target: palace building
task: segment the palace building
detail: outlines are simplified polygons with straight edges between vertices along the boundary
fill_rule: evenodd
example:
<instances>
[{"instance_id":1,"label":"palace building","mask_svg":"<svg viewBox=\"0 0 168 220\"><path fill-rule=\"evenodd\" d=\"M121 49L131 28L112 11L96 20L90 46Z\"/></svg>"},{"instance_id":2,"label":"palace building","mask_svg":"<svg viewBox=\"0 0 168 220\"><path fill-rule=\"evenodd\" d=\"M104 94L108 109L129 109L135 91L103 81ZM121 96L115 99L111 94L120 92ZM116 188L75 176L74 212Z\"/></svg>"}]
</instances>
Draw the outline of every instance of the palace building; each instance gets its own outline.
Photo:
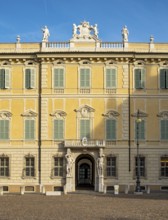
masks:
<instances>
[{"instance_id":1,"label":"palace building","mask_svg":"<svg viewBox=\"0 0 168 220\"><path fill-rule=\"evenodd\" d=\"M143 43L129 42L128 37L129 33L126 26L122 29L120 42L104 42L99 39L97 25L91 25L85 21L77 25L73 24L73 31L72 38L66 42L50 42L48 26L44 26L42 43L22 43L19 35L14 43L0 43L0 185L4 192L42 192L62 190L66 192L72 192L78 189L87 188L100 192L112 189L115 185L119 185L119 192L135 191L137 177L139 173L141 190L168 190L168 43L156 43L151 35L149 42Z\"/></svg>"}]
</instances>

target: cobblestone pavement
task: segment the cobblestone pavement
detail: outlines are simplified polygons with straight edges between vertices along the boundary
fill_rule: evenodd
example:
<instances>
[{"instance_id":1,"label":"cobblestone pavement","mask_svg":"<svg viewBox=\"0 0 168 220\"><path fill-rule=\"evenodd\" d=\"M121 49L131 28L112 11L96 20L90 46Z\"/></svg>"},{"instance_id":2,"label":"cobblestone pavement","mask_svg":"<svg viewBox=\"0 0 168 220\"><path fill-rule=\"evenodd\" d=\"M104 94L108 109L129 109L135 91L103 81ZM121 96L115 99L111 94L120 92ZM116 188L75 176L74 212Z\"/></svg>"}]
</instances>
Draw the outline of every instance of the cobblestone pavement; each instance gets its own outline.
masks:
<instances>
[{"instance_id":1,"label":"cobblestone pavement","mask_svg":"<svg viewBox=\"0 0 168 220\"><path fill-rule=\"evenodd\" d=\"M84 193L80 193L63 195L59 196L48 196L35 194L17 195L13 195L11 194L0 196L0 220L96 220L163 220L168 220L168 193L163 194L159 193L147 194L142 195L138 195L128 194L130 195L121 194L117 195L109 194L104 195L102 194L90 192L86 192Z\"/></svg>"}]
</instances>

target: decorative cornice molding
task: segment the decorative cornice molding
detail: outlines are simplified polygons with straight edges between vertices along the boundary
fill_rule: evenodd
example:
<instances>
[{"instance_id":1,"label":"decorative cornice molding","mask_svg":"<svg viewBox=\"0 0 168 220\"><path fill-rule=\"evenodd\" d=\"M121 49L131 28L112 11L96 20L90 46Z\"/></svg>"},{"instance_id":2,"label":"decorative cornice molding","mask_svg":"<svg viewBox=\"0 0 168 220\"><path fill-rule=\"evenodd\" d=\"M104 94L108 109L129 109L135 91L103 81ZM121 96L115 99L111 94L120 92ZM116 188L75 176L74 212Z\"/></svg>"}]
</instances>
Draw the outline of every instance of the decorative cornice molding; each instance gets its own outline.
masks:
<instances>
[{"instance_id":1,"label":"decorative cornice molding","mask_svg":"<svg viewBox=\"0 0 168 220\"><path fill-rule=\"evenodd\" d=\"M168 111L163 111L158 114L156 115L159 117L168 119Z\"/></svg>"},{"instance_id":2,"label":"decorative cornice molding","mask_svg":"<svg viewBox=\"0 0 168 220\"><path fill-rule=\"evenodd\" d=\"M37 117L38 114L35 112L31 110L27 110L25 113L21 114L21 116L26 117Z\"/></svg>"},{"instance_id":3,"label":"decorative cornice molding","mask_svg":"<svg viewBox=\"0 0 168 220\"><path fill-rule=\"evenodd\" d=\"M65 118L67 115L67 113L61 110L56 110L55 112L50 114L50 116L58 118Z\"/></svg>"},{"instance_id":4,"label":"decorative cornice molding","mask_svg":"<svg viewBox=\"0 0 168 220\"><path fill-rule=\"evenodd\" d=\"M8 119L12 117L12 113L8 111L0 111L0 118L4 119L8 118Z\"/></svg>"},{"instance_id":5,"label":"decorative cornice molding","mask_svg":"<svg viewBox=\"0 0 168 220\"><path fill-rule=\"evenodd\" d=\"M102 116L109 118L115 118L119 116L120 115L117 111L113 110L110 110L106 113L102 114Z\"/></svg>"},{"instance_id":6,"label":"decorative cornice molding","mask_svg":"<svg viewBox=\"0 0 168 220\"><path fill-rule=\"evenodd\" d=\"M135 117L143 118L148 116L148 114L144 112L139 110L138 112L134 113L130 116Z\"/></svg>"}]
</instances>

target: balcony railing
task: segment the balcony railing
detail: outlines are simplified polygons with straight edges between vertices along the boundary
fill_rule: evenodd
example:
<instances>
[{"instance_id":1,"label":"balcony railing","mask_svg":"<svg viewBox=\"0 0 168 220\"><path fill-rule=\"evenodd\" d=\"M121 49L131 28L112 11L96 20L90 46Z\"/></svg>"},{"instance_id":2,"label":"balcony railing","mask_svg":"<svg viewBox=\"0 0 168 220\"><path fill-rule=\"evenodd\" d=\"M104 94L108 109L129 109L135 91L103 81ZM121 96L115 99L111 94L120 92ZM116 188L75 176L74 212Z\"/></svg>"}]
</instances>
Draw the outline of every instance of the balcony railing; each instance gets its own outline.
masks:
<instances>
[{"instance_id":1,"label":"balcony railing","mask_svg":"<svg viewBox=\"0 0 168 220\"><path fill-rule=\"evenodd\" d=\"M76 148L85 147L98 147L102 148L100 147L105 147L105 141L103 140L87 140L87 139L83 141L84 140L77 140L73 139L75 140L65 140L64 146L67 147L78 147Z\"/></svg>"}]
</instances>

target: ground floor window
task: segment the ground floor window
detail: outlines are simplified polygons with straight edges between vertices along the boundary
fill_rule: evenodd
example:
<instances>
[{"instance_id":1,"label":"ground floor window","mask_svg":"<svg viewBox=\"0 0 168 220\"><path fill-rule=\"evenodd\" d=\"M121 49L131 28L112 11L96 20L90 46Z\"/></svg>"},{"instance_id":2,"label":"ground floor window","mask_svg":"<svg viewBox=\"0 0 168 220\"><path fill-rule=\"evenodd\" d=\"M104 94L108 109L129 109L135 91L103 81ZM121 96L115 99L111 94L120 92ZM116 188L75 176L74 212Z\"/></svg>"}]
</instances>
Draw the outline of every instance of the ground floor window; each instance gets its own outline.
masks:
<instances>
[{"instance_id":1,"label":"ground floor window","mask_svg":"<svg viewBox=\"0 0 168 220\"><path fill-rule=\"evenodd\" d=\"M0 157L0 177L8 177L9 175L9 158L7 157Z\"/></svg>"},{"instance_id":2,"label":"ground floor window","mask_svg":"<svg viewBox=\"0 0 168 220\"><path fill-rule=\"evenodd\" d=\"M139 159L139 163L140 177L145 177L145 157L140 156ZM138 173L138 159L139 158L135 157L135 174L137 177Z\"/></svg>"},{"instance_id":3,"label":"ground floor window","mask_svg":"<svg viewBox=\"0 0 168 220\"><path fill-rule=\"evenodd\" d=\"M112 157L107 157L106 160L106 172L107 176L112 177L116 177L116 157L114 156L110 156Z\"/></svg>"},{"instance_id":4,"label":"ground floor window","mask_svg":"<svg viewBox=\"0 0 168 220\"><path fill-rule=\"evenodd\" d=\"M53 172L54 176L63 176L63 158L61 157L54 157L54 167L53 171L55 172Z\"/></svg>"},{"instance_id":5,"label":"ground floor window","mask_svg":"<svg viewBox=\"0 0 168 220\"><path fill-rule=\"evenodd\" d=\"M28 177L34 177L35 175L35 158L33 157L26 157L25 160L25 176Z\"/></svg>"},{"instance_id":6,"label":"ground floor window","mask_svg":"<svg viewBox=\"0 0 168 220\"><path fill-rule=\"evenodd\" d=\"M161 162L160 160L161 166L161 177L168 177L168 156L163 156L165 157L161 157Z\"/></svg>"}]
</instances>

